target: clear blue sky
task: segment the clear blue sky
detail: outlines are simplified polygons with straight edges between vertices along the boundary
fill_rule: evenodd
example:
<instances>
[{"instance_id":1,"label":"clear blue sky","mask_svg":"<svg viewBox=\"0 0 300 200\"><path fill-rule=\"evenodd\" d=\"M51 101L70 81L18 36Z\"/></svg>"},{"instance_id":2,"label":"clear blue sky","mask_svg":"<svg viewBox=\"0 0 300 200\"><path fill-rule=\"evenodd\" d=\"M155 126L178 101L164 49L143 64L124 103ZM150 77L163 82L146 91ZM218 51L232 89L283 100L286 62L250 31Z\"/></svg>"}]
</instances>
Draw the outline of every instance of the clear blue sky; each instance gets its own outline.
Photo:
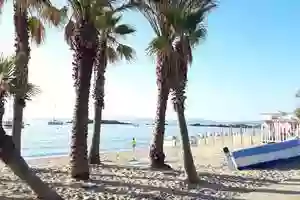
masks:
<instances>
[{"instance_id":1,"label":"clear blue sky","mask_svg":"<svg viewBox=\"0 0 300 200\"><path fill-rule=\"evenodd\" d=\"M208 16L208 36L205 42L194 50L194 61L189 72L188 96L186 116L190 118L201 118L215 120L255 120L260 119L260 112L273 112L278 110L292 111L297 104L294 94L300 86L300 1L292 0L288 2L283 0L220 0L220 5ZM120 117L154 117L156 105L155 59L148 56L143 52L154 35L146 20L139 13L125 13L123 22L133 24L138 32L132 37L127 38L126 43L131 45L137 50L137 60L130 64L123 62L109 67L107 74L105 118ZM30 80L41 87L43 92L33 102L29 103L26 109L26 117L50 117L54 115L58 117L71 117L73 113L74 93L72 86L71 69L72 54L63 40L63 31L52 28L47 30L47 38L44 45L38 48L33 45L33 49L29 68L30 72ZM0 23L1 38L0 36L1 50L5 55L13 54L14 30L12 19L12 4L6 4ZM168 112L168 118L176 118L170 104ZM64 5L64 1L54 0L55 5Z\"/></svg>"}]
</instances>

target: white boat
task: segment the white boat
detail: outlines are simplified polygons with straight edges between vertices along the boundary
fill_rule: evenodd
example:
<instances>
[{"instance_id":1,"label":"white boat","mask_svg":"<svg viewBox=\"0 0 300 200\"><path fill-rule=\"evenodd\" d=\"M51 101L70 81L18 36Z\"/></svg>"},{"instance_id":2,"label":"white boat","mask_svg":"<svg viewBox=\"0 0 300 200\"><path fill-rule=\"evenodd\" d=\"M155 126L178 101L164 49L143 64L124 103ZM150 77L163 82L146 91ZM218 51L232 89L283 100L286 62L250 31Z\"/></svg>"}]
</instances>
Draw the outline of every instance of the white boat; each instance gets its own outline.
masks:
<instances>
[{"instance_id":1,"label":"white boat","mask_svg":"<svg viewBox=\"0 0 300 200\"><path fill-rule=\"evenodd\" d=\"M48 125L63 125L64 123L65 122L55 119L54 115L55 117L55 115L54 113L52 120L48 121ZM56 105L54 105L54 109L53 109L55 113L56 108Z\"/></svg>"},{"instance_id":2,"label":"white boat","mask_svg":"<svg viewBox=\"0 0 300 200\"><path fill-rule=\"evenodd\" d=\"M271 168L279 166L282 164L286 164L292 161L299 159L300 155L299 122L293 118L287 119L285 114L284 116L277 116L267 120L263 123L262 128L262 144L257 146L235 150L231 152L228 147L224 147L223 150L227 159L229 167L232 169L243 170L248 169L267 168Z\"/></svg>"},{"instance_id":3,"label":"white boat","mask_svg":"<svg viewBox=\"0 0 300 200\"><path fill-rule=\"evenodd\" d=\"M233 169L243 170L248 169L269 168L293 161L300 158L300 139L296 138L297 139L287 140L282 142L266 144L255 147L242 149L241 150L233 151L231 154L226 146L223 150L229 162L230 167Z\"/></svg>"},{"instance_id":4,"label":"white boat","mask_svg":"<svg viewBox=\"0 0 300 200\"><path fill-rule=\"evenodd\" d=\"M64 123L62 121L54 119L53 119L47 123L49 124L47 125L63 125Z\"/></svg>"}]
</instances>

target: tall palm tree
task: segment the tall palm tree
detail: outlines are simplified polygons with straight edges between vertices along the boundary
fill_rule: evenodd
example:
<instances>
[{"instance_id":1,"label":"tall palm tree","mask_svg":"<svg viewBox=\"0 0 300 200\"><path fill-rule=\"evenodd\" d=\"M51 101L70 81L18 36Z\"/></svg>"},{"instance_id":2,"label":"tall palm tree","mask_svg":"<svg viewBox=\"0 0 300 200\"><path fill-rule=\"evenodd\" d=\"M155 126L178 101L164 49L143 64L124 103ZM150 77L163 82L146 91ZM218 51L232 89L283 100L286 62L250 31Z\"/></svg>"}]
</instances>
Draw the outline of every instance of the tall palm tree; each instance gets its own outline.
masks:
<instances>
[{"instance_id":1,"label":"tall palm tree","mask_svg":"<svg viewBox=\"0 0 300 200\"><path fill-rule=\"evenodd\" d=\"M89 180L89 171L87 151L88 118L89 106L90 83L95 59L98 46L98 31L96 27L96 18L101 15L101 8L107 5L108 1L82 0L68 0L72 13L71 17L65 28L65 39L74 53L73 70L73 75L76 98L74 110L72 133L71 146L71 158L70 162L71 166L71 176L76 179L85 180Z\"/></svg>"},{"instance_id":2,"label":"tall palm tree","mask_svg":"<svg viewBox=\"0 0 300 200\"><path fill-rule=\"evenodd\" d=\"M194 163L191 151L187 126L184 111L185 100L186 100L185 92L187 81L188 66L192 61L192 48L196 46L200 41L204 39L207 31L204 25L204 20L207 13L216 6L215 1L213 0L204 0L200 1L191 0L181 1L179 0L178 4L164 13L168 21L172 26L177 37L174 41L174 61L175 61L173 70L171 91L172 100L178 119L182 142L184 159L184 166L189 181L196 184L199 180Z\"/></svg>"},{"instance_id":3,"label":"tall palm tree","mask_svg":"<svg viewBox=\"0 0 300 200\"><path fill-rule=\"evenodd\" d=\"M154 39L149 47L150 53L155 53L164 51L168 48L168 60L166 60L166 68L169 73L166 78L172 93L172 100L175 110L177 113L182 140L184 155L184 166L190 182L199 182L190 147L187 127L184 112L185 90L187 78L187 66L192 60L192 54L191 47L198 43L204 36L206 32L205 27L202 26L205 13L215 6L215 3L211 0L173 0L169 1L141 0L143 1L138 1L139 7L145 14L144 14L152 26L158 18L162 20L163 27L168 27L168 39L161 39L161 36ZM161 101L159 107L166 107L167 101ZM174 47L170 46L170 40ZM160 116L161 120L165 116Z\"/></svg>"},{"instance_id":4,"label":"tall palm tree","mask_svg":"<svg viewBox=\"0 0 300 200\"><path fill-rule=\"evenodd\" d=\"M14 98L13 121L12 135L16 148L20 150L21 148L21 132L23 120L23 110L26 104L26 96L25 96L28 84L28 63L30 58L30 54L29 37L38 45L42 44L45 37L45 30L43 22L48 23L55 26L60 26L64 20L66 13L66 9L64 8L60 10L51 5L51 3L47 0L35 0L31 1L17 0L13 0L14 14L14 23L16 36L15 37L15 41L16 55L18 58L16 61L16 74L18 78L15 83L20 89L18 93L15 93ZM37 15L32 15L33 11Z\"/></svg>"},{"instance_id":5,"label":"tall palm tree","mask_svg":"<svg viewBox=\"0 0 300 200\"><path fill-rule=\"evenodd\" d=\"M170 166L165 163L165 154L163 148L165 128L165 120L166 114L167 104L170 88L170 81L169 83L170 72L171 64L170 66L171 59L171 55L173 50L172 43L174 39L174 35L170 26L162 12L169 9L169 1L141 0L132 0L131 4L135 4L135 6L144 16L147 20L151 26L156 35L156 37L151 41L147 50L150 55L155 55L157 60L156 65L156 70L158 94L157 105L154 127L153 134L153 140L150 149L149 155L151 163L151 167L156 168L170 168Z\"/></svg>"},{"instance_id":6,"label":"tall palm tree","mask_svg":"<svg viewBox=\"0 0 300 200\"><path fill-rule=\"evenodd\" d=\"M39 198L47 200L64 200L59 195L39 178L29 167L26 162L22 157L19 152L15 147L11 136L7 135L6 134L2 126L2 119L4 114L5 108L4 110L5 99L9 93L18 90L12 82L16 79L15 72L16 68L15 63L15 57L11 57L5 58L2 55L0 58L0 121L1 119L0 128L0 139L1 159L12 171L16 175L22 180L36 193ZM28 91L27 96L36 92L33 91Z\"/></svg>"},{"instance_id":7,"label":"tall palm tree","mask_svg":"<svg viewBox=\"0 0 300 200\"><path fill-rule=\"evenodd\" d=\"M134 57L134 50L130 47L126 45L119 42L118 39L127 35L134 33L136 31L132 27L126 24L120 24L121 16L118 11L118 9L109 10L105 11L102 15L97 18L97 28L99 32L99 43L96 60L94 68L95 73L94 91L93 95L94 99L94 128L92 142L89 156L89 160L91 164L99 164L100 162L99 150L100 138L101 123L102 117L102 111L104 108L104 95L105 73L108 63L114 63L118 61L123 58L128 61L131 61Z\"/></svg>"}]
</instances>

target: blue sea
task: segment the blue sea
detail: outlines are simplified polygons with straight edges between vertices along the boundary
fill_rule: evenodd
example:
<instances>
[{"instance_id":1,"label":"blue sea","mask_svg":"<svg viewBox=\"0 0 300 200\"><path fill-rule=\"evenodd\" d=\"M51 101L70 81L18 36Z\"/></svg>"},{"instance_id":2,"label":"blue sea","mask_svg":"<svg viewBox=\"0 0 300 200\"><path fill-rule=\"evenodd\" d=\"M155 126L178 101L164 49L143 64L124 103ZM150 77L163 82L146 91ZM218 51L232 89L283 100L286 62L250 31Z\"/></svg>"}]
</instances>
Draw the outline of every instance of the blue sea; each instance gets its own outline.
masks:
<instances>
[{"instance_id":1,"label":"blue sea","mask_svg":"<svg viewBox=\"0 0 300 200\"><path fill-rule=\"evenodd\" d=\"M26 158L32 158L68 155L70 148L69 149L70 144L72 124L59 125L48 125L49 119L39 119L37 120L29 120L25 121L27 124L22 131L22 146L21 153ZM137 142L137 147L140 148L148 147L150 143L152 136L153 125L146 125L153 123L153 120L118 120L120 121L131 122L139 125L138 127L127 125L102 125L100 148L102 152L119 151L131 150L131 141L134 136ZM220 132L221 128L212 127L212 128L188 126L190 136L208 132ZM166 125L166 137L171 136L179 136L179 129L175 120L173 121L168 121L168 125ZM93 125L91 123L89 126L88 145L92 144L91 143L93 129ZM202 122L193 120L188 123ZM227 128L223 128L224 132L228 132ZM11 130L7 129L7 133L10 134ZM65 122L69 120L61 120ZM237 132L240 130L232 130Z\"/></svg>"}]
</instances>

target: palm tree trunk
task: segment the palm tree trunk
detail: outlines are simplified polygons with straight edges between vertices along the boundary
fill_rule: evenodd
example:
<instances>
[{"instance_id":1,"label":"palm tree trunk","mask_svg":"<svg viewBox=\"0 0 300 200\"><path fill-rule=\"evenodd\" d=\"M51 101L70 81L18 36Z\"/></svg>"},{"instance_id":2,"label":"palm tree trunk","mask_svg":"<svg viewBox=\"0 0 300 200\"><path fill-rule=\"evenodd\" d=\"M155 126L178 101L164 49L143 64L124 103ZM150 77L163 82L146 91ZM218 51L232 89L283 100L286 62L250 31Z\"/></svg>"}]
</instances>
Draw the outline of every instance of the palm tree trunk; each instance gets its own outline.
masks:
<instances>
[{"instance_id":1,"label":"palm tree trunk","mask_svg":"<svg viewBox=\"0 0 300 200\"><path fill-rule=\"evenodd\" d=\"M1 159L11 170L11 171L27 184L37 195L40 199L51 200L63 200L63 198L61 197L38 177L29 167L26 162L22 157L18 149L16 149L11 136L7 136L2 126L2 121L5 109L4 104L3 97L1 97L0 110L0 121L1 119L0 128L0 155Z\"/></svg>"},{"instance_id":2,"label":"palm tree trunk","mask_svg":"<svg viewBox=\"0 0 300 200\"><path fill-rule=\"evenodd\" d=\"M19 104L20 99L16 97L14 98L13 117L13 121L12 134L12 138L14 142L15 146L18 151L21 151L21 134L22 130L23 112L23 106Z\"/></svg>"},{"instance_id":3,"label":"palm tree trunk","mask_svg":"<svg viewBox=\"0 0 300 200\"><path fill-rule=\"evenodd\" d=\"M173 61L175 61L174 66L175 64L176 68L172 68L177 70L175 74L173 74L172 79L172 88L171 92L172 96L172 100L174 107L175 112L176 110L179 125L182 143L183 153L184 165L185 171L187 175L188 181L191 183L198 183L200 180L198 175L196 169L194 162L190 145L188 130L184 112L185 108L184 106L186 98L185 93L186 86L187 82L188 62L187 63L189 54L185 51L183 51L183 46L185 41L181 39L180 41L175 44L175 49L178 54L174 57Z\"/></svg>"},{"instance_id":4,"label":"palm tree trunk","mask_svg":"<svg viewBox=\"0 0 300 200\"><path fill-rule=\"evenodd\" d=\"M89 158L90 164L99 164L100 162L100 146L99 148L100 142L101 123L102 119L102 111L104 107L104 94L105 74L105 70L107 65L106 54L105 56L106 48L106 42L105 40L100 42L99 50L97 53L97 57L95 67L95 77L94 92L93 96L95 100L94 104L95 108L94 119L94 128L92 142L90 150Z\"/></svg>"},{"instance_id":5,"label":"palm tree trunk","mask_svg":"<svg viewBox=\"0 0 300 200\"><path fill-rule=\"evenodd\" d=\"M182 143L183 153L184 165L185 171L187 175L188 181L191 183L198 183L199 181L200 180L196 170L192 154L190 144L188 131L185 117L184 110L184 106L179 104L176 105L176 110L178 119L181 137Z\"/></svg>"},{"instance_id":6,"label":"palm tree trunk","mask_svg":"<svg viewBox=\"0 0 300 200\"><path fill-rule=\"evenodd\" d=\"M102 112L102 108L95 103L95 107L94 122L94 130L92 139L92 143L90 149L89 160L90 164L100 164L100 146L99 148L100 142L100 136L101 126Z\"/></svg>"},{"instance_id":7,"label":"palm tree trunk","mask_svg":"<svg viewBox=\"0 0 300 200\"><path fill-rule=\"evenodd\" d=\"M1 141L0 145L1 153L1 160L11 169L13 173L19 177L22 180L37 194L38 198L48 200L63 200L63 198L61 197L38 177L29 167L26 162L22 157L19 152L14 146L13 141L11 136L6 135L2 127L0 129Z\"/></svg>"},{"instance_id":8,"label":"palm tree trunk","mask_svg":"<svg viewBox=\"0 0 300 200\"><path fill-rule=\"evenodd\" d=\"M28 64L30 56L29 38L28 25L28 21L27 10L23 8L22 9L18 6L16 2L14 4L14 21L16 37L15 39L16 57L16 74L18 77L16 85L21 89L23 88L23 92L22 89L18 95L17 93L14 99L13 120L12 137L16 148L19 152L21 148L21 135L23 119L23 111L25 104L24 98L25 92L24 86L26 86L28 81Z\"/></svg>"},{"instance_id":9,"label":"palm tree trunk","mask_svg":"<svg viewBox=\"0 0 300 200\"><path fill-rule=\"evenodd\" d=\"M74 56L74 67L75 73L78 69L77 77L75 80L76 100L75 105L72 131L71 148L71 157L70 161L71 167L71 176L76 179L83 180L89 180L89 169L87 155L87 146L88 124L89 97L90 89L90 83L92 74L93 66L97 48L97 33L93 26L85 21L83 20L78 22L77 27L75 31L74 48L75 53Z\"/></svg>"},{"instance_id":10,"label":"palm tree trunk","mask_svg":"<svg viewBox=\"0 0 300 200\"><path fill-rule=\"evenodd\" d=\"M157 77L158 96L156 114L153 133L153 139L152 143L150 147L149 158L150 156L151 167L156 168L171 168L170 166L165 164L165 156L163 148L164 140L165 127L165 123L167 104L169 93L169 86L167 80L166 61L163 57L159 56L158 57L158 63L156 71Z\"/></svg>"},{"instance_id":11,"label":"palm tree trunk","mask_svg":"<svg viewBox=\"0 0 300 200\"><path fill-rule=\"evenodd\" d=\"M2 95L0 97L0 126L2 127L3 118L5 111L5 102L4 97L1 97Z\"/></svg>"}]
</instances>

